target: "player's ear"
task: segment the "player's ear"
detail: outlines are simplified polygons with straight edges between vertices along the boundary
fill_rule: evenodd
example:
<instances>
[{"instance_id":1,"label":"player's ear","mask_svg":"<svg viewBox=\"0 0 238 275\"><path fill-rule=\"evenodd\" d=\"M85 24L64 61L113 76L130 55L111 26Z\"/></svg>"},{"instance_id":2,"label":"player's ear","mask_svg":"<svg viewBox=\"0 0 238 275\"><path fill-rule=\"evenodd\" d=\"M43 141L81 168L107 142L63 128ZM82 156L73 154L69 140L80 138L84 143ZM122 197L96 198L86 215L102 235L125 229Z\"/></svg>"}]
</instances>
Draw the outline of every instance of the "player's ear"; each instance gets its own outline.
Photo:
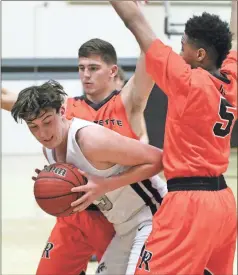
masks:
<instances>
[{"instance_id":1,"label":"player's ear","mask_svg":"<svg viewBox=\"0 0 238 275\"><path fill-rule=\"evenodd\" d=\"M113 66L112 64L111 71L111 77L114 78L115 78L115 77L118 73L118 66L114 64Z\"/></svg>"},{"instance_id":2,"label":"player's ear","mask_svg":"<svg viewBox=\"0 0 238 275\"><path fill-rule=\"evenodd\" d=\"M66 110L65 105L62 105L60 109L60 115L65 117L66 113Z\"/></svg>"},{"instance_id":3,"label":"player's ear","mask_svg":"<svg viewBox=\"0 0 238 275\"><path fill-rule=\"evenodd\" d=\"M200 48L199 50L198 48L197 55L197 60L200 62L202 62L206 56L206 50L202 48Z\"/></svg>"}]
</instances>

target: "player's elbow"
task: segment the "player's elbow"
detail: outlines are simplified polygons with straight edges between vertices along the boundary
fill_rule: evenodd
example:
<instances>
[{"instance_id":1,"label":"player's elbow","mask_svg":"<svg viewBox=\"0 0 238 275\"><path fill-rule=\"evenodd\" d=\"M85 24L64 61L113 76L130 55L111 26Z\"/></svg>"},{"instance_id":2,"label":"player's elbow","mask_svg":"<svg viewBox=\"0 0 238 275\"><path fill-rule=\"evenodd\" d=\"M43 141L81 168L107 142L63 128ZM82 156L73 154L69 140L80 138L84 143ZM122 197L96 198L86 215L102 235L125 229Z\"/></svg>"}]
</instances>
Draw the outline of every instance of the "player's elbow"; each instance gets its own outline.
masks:
<instances>
[{"instance_id":1,"label":"player's elbow","mask_svg":"<svg viewBox=\"0 0 238 275\"><path fill-rule=\"evenodd\" d=\"M151 164L154 176L156 174L157 174L163 170L162 158L163 154L161 149L155 148L151 154L150 157L151 155Z\"/></svg>"}]
</instances>

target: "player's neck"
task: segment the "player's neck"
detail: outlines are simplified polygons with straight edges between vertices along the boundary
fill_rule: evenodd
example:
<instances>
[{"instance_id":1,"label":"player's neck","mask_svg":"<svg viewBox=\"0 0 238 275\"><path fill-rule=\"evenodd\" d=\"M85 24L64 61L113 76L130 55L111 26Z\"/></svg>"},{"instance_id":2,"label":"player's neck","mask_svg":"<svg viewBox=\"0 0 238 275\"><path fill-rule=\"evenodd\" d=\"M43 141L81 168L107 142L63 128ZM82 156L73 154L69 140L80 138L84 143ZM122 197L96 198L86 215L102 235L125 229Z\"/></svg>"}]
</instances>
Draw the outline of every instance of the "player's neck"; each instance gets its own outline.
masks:
<instances>
[{"instance_id":1,"label":"player's neck","mask_svg":"<svg viewBox=\"0 0 238 275\"><path fill-rule=\"evenodd\" d=\"M62 141L59 146L57 146L54 150L55 160L58 162L66 162L67 146L68 134L70 126L72 122L67 120L66 119L64 126L63 133L64 131L64 136Z\"/></svg>"},{"instance_id":2,"label":"player's neck","mask_svg":"<svg viewBox=\"0 0 238 275\"><path fill-rule=\"evenodd\" d=\"M108 89L101 91L96 92L98 93L93 94L89 95L91 94L86 94L87 99L96 104L97 104L101 102L105 99L115 90L116 90L116 86L115 85L111 85L113 86L108 87Z\"/></svg>"},{"instance_id":3,"label":"player's neck","mask_svg":"<svg viewBox=\"0 0 238 275\"><path fill-rule=\"evenodd\" d=\"M210 73L213 74L220 74L220 69L219 69L215 66L211 64L208 64L205 69Z\"/></svg>"}]
</instances>

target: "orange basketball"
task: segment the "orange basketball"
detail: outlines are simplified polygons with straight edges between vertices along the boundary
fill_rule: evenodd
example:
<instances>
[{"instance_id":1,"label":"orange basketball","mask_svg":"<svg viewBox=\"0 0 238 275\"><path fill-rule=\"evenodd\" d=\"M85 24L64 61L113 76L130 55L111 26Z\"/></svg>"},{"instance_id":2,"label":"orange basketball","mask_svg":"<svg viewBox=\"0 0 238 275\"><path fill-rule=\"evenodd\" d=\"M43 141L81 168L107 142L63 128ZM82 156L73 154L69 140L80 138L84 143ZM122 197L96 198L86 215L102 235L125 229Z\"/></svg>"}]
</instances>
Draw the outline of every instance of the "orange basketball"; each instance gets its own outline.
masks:
<instances>
[{"instance_id":1,"label":"orange basketball","mask_svg":"<svg viewBox=\"0 0 238 275\"><path fill-rule=\"evenodd\" d=\"M69 216L72 212L73 208L71 207L71 203L81 197L83 193L74 193L70 191L74 187L86 184L86 179L82 176L78 170L74 165L63 163L56 163L51 165L47 166L39 173L34 185L34 195L37 202L41 209L47 213L54 216Z\"/></svg>"}]
</instances>

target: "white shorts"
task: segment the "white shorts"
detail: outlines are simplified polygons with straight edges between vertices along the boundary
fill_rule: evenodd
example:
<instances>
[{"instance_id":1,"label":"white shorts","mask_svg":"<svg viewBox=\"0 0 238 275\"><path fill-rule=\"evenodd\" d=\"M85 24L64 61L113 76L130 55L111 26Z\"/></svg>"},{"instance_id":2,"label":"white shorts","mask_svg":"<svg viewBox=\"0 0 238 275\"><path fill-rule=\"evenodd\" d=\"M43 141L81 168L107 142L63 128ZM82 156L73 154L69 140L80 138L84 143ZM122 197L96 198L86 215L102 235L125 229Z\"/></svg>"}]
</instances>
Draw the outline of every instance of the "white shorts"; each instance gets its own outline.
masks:
<instances>
[{"instance_id":1,"label":"white shorts","mask_svg":"<svg viewBox=\"0 0 238 275\"><path fill-rule=\"evenodd\" d=\"M146 206L131 219L123 225L120 225L120 229L115 227L116 233L114 237L105 252L99 264L96 274L105 275L133 275L135 271L140 254L145 242L152 230L152 215L151 211L149 207ZM130 230L128 232L129 226Z\"/></svg>"}]
</instances>

